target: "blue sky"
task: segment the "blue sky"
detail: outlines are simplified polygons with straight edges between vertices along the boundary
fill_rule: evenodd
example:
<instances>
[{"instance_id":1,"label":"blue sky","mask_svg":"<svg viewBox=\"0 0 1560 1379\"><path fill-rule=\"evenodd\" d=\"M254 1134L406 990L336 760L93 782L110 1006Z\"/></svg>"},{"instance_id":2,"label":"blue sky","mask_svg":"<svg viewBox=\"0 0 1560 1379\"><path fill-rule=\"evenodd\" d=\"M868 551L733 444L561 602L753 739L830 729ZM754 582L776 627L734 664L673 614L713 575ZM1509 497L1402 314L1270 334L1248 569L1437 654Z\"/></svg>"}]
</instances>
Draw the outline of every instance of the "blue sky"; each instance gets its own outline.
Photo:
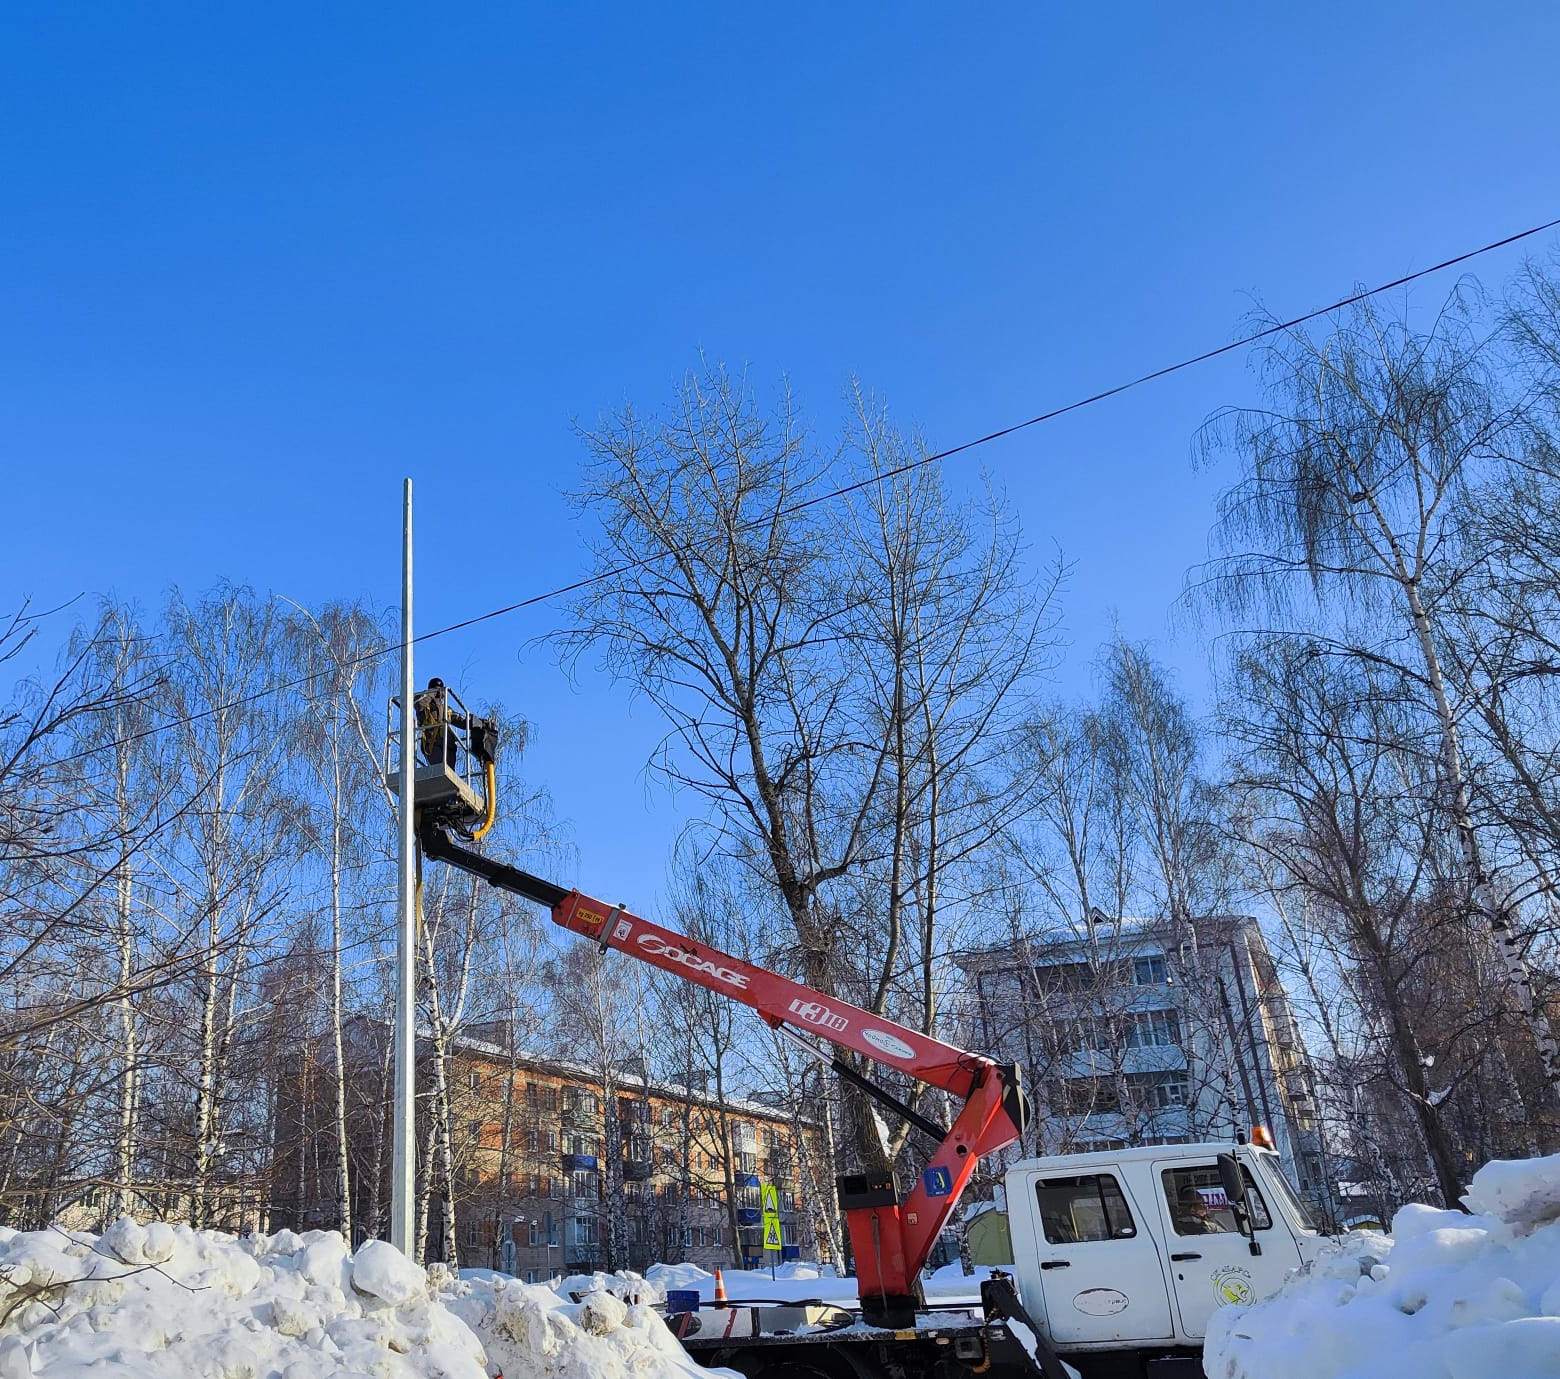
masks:
<instances>
[{"instance_id":1,"label":"blue sky","mask_svg":"<svg viewBox=\"0 0 1560 1379\"><path fill-rule=\"evenodd\" d=\"M569 428L625 401L656 407L702 351L769 386L784 372L823 438L837 429L845 380L856 373L935 446L951 445L1234 337L1256 298L1286 316L1559 214L1552 88L1560 9L1546 4L880 6L249 4L58 5L18 0L0 14L0 439L7 489L0 603L107 592L155 606L169 584L197 592L223 577L311 604L338 596L397 601L400 479L416 481L420 630L569 583L584 567L580 536L562 499L582 456ZM1203 650L1168 619L1185 570L1205 552L1212 498L1228 474L1192 472L1188 441L1207 412L1253 395L1245 360L1228 358L965 456L959 483L986 469L1007 494L1039 556L1057 544L1076 567L1064 607L1071 648L1056 691L1086 691L1093 649L1112 629L1155 641L1195 696L1203 690ZM418 666L525 713L539 728L527 774L549 786L572 832L585 889L650 909L681 814L642 774L657 722L599 677L572 686L545 655L520 649L554 622L543 605L425 649ZM1519 259L1506 250L1479 265L1493 283Z\"/></svg>"}]
</instances>

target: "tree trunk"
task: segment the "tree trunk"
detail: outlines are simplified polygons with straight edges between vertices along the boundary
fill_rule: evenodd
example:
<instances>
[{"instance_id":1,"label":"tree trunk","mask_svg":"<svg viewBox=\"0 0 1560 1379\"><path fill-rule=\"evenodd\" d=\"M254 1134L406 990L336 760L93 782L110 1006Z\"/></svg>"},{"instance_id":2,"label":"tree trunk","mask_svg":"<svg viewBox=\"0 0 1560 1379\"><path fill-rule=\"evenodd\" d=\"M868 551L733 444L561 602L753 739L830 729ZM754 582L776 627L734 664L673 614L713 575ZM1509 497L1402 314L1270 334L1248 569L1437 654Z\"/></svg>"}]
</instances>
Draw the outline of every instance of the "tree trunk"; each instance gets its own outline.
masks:
<instances>
[{"instance_id":1,"label":"tree trunk","mask_svg":"<svg viewBox=\"0 0 1560 1379\"><path fill-rule=\"evenodd\" d=\"M1449 792L1453 829L1469 875L1472 899L1490 933L1503 967L1505 980L1527 1024L1541 1061L1551 1102L1560 1101L1560 1048L1545 1010L1535 1000L1531 978L1512 927L1508 908L1498 896L1484 866L1472 818L1471 801L1453 712L1431 626L1416 578L1404 577L1402 582L1434 701L1440 729L1440 754Z\"/></svg>"},{"instance_id":2,"label":"tree trunk","mask_svg":"<svg viewBox=\"0 0 1560 1379\"><path fill-rule=\"evenodd\" d=\"M338 740L332 743L334 781L330 863L331 885L331 932L332 954L330 1006L332 1047L335 1074L334 1099L337 1210L340 1229L350 1249L354 1242L350 1184L350 1158L346 1103L346 1065L343 1034L342 957L342 835L341 810L345 802L342 786L342 767L340 745Z\"/></svg>"}]
</instances>

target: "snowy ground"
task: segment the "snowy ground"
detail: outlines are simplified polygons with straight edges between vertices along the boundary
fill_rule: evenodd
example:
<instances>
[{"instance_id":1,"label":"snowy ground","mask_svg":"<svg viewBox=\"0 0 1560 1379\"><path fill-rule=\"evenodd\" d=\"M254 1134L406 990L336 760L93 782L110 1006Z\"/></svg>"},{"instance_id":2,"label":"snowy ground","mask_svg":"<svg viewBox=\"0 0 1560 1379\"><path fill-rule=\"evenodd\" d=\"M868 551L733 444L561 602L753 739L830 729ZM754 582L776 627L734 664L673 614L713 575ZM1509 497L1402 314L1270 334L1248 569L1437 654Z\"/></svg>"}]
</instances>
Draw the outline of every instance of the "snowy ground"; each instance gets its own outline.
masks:
<instances>
[{"instance_id":1,"label":"snowy ground","mask_svg":"<svg viewBox=\"0 0 1560 1379\"><path fill-rule=\"evenodd\" d=\"M425 1274L384 1242L369 1242L350 1257L339 1235L319 1232L235 1238L158 1223L144 1227L123 1220L101 1236L53 1231L21 1234L0 1228L0 1379L306 1379L488 1379L501 1368L508 1379L704 1379L650 1306L660 1294L653 1284L618 1288L630 1301L597 1289L577 1304L546 1288L491 1276L458 1279L437 1268Z\"/></svg>"},{"instance_id":2,"label":"snowy ground","mask_svg":"<svg viewBox=\"0 0 1560 1379\"><path fill-rule=\"evenodd\" d=\"M0 1379L179 1379L195 1373L221 1379L487 1379L500 1370L509 1379L680 1379L711 1374L694 1365L659 1319L668 1288L691 1289L712 1300L715 1276L690 1265L656 1266L644 1280L632 1275L573 1276L552 1290L476 1269L456 1277L438 1266L425 1274L384 1242L370 1242L350 1256L338 1234L318 1232L242 1238L156 1223L143 1227L126 1219L100 1236L60 1231L21 1233L0 1229ZM792 1263L762 1272L724 1271L730 1299L855 1303L854 1282L812 1265ZM933 1304L975 1300L979 1281L953 1268L927 1281Z\"/></svg>"},{"instance_id":3,"label":"snowy ground","mask_svg":"<svg viewBox=\"0 0 1560 1379\"><path fill-rule=\"evenodd\" d=\"M1531 1161L1489 1164L1475 1175L1464 1201L1473 1215L1409 1205L1395 1215L1391 1237L1373 1233L1351 1235L1266 1301L1243 1309L1223 1308L1213 1316L1205 1354L1205 1371L1213 1379L1529 1379L1560 1375L1560 1160L1560 1155Z\"/></svg>"}]
</instances>

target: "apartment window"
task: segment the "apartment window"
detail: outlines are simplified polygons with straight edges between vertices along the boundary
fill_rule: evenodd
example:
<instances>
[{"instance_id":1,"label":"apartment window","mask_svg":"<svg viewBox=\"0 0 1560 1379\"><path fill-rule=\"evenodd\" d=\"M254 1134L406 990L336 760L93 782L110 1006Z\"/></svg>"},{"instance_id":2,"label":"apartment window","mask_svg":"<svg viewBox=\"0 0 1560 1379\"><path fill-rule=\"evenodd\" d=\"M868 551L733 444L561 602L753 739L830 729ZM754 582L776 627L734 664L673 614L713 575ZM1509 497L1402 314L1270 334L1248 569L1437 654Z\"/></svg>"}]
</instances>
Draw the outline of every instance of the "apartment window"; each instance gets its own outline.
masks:
<instances>
[{"instance_id":1,"label":"apartment window","mask_svg":"<svg viewBox=\"0 0 1560 1379\"><path fill-rule=\"evenodd\" d=\"M694 1240L693 1228L691 1226L683 1228L681 1245L685 1249L692 1248Z\"/></svg>"},{"instance_id":2,"label":"apartment window","mask_svg":"<svg viewBox=\"0 0 1560 1379\"><path fill-rule=\"evenodd\" d=\"M1110 1078L1073 1078L1061 1083L1063 1104L1066 1114L1073 1116L1085 1116L1098 1113L1116 1112L1119 1108L1119 1099L1115 1080Z\"/></svg>"},{"instance_id":3,"label":"apartment window","mask_svg":"<svg viewBox=\"0 0 1560 1379\"><path fill-rule=\"evenodd\" d=\"M723 1230L721 1224L716 1224L711 1229L711 1243L713 1247L721 1247L723 1244Z\"/></svg>"},{"instance_id":4,"label":"apartment window","mask_svg":"<svg viewBox=\"0 0 1560 1379\"><path fill-rule=\"evenodd\" d=\"M483 1122L474 1120L469 1122L468 1129L470 1139L474 1144L480 1141Z\"/></svg>"},{"instance_id":5,"label":"apartment window","mask_svg":"<svg viewBox=\"0 0 1560 1379\"><path fill-rule=\"evenodd\" d=\"M481 1077L479 1072L475 1071L468 1072L468 1086L471 1091L475 1092L480 1090L481 1084Z\"/></svg>"},{"instance_id":6,"label":"apartment window","mask_svg":"<svg viewBox=\"0 0 1560 1379\"><path fill-rule=\"evenodd\" d=\"M1145 1106L1157 1109L1164 1109L1186 1105L1189 1099L1189 1080L1185 1072L1172 1072L1129 1073L1125 1079L1129 1088Z\"/></svg>"},{"instance_id":7,"label":"apartment window","mask_svg":"<svg viewBox=\"0 0 1560 1379\"><path fill-rule=\"evenodd\" d=\"M1036 1190L1042 1227L1048 1244L1067 1244L1130 1238L1136 1235L1135 1225L1116 1177L1107 1173L1042 1180Z\"/></svg>"},{"instance_id":8,"label":"apartment window","mask_svg":"<svg viewBox=\"0 0 1560 1379\"><path fill-rule=\"evenodd\" d=\"M1133 961L1133 980L1136 985L1161 985L1169 983L1169 976L1166 960L1162 953L1137 957Z\"/></svg>"},{"instance_id":9,"label":"apartment window","mask_svg":"<svg viewBox=\"0 0 1560 1379\"><path fill-rule=\"evenodd\" d=\"M1181 1043L1181 1029L1178 1010L1172 1009L1155 1009L1136 1012L1128 1032L1128 1047L1153 1047L1176 1046Z\"/></svg>"},{"instance_id":10,"label":"apartment window","mask_svg":"<svg viewBox=\"0 0 1560 1379\"><path fill-rule=\"evenodd\" d=\"M1077 1146L1077 1151L1081 1153L1112 1152L1118 1151L1127 1147L1124 1140L1117 1138L1085 1140Z\"/></svg>"},{"instance_id":11,"label":"apartment window","mask_svg":"<svg viewBox=\"0 0 1560 1379\"><path fill-rule=\"evenodd\" d=\"M573 1244L577 1246L596 1246L599 1242L599 1222L593 1217L573 1218L572 1225Z\"/></svg>"},{"instance_id":12,"label":"apartment window","mask_svg":"<svg viewBox=\"0 0 1560 1379\"><path fill-rule=\"evenodd\" d=\"M1036 986L1043 992L1085 991L1092 987L1096 981L1094 971L1088 962L1068 962L1034 967L1034 978Z\"/></svg>"},{"instance_id":13,"label":"apartment window","mask_svg":"<svg viewBox=\"0 0 1560 1379\"><path fill-rule=\"evenodd\" d=\"M1056 1035L1059 1047L1080 1051L1093 1050L1105 1052L1112 1051L1117 1045L1117 1037L1108 1016L1085 1016L1072 1021L1063 1022L1058 1026Z\"/></svg>"}]
</instances>

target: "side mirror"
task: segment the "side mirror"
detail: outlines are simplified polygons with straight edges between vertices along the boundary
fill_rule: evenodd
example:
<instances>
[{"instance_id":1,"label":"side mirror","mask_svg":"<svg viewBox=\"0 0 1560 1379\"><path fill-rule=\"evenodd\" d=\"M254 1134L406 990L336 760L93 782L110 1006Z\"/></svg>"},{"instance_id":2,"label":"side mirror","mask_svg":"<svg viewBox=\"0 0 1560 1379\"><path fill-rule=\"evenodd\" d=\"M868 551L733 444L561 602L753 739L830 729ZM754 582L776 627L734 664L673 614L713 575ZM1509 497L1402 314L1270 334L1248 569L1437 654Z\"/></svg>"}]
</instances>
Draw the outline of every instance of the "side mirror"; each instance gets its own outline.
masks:
<instances>
[{"instance_id":1,"label":"side mirror","mask_svg":"<svg viewBox=\"0 0 1560 1379\"><path fill-rule=\"evenodd\" d=\"M1222 1153L1217 1156L1217 1164L1222 1186L1240 1232L1248 1239L1250 1252L1254 1257L1262 1253L1261 1245L1255 1238L1248 1198L1248 1190L1244 1175L1234 1154Z\"/></svg>"},{"instance_id":2,"label":"side mirror","mask_svg":"<svg viewBox=\"0 0 1560 1379\"><path fill-rule=\"evenodd\" d=\"M1217 1156L1217 1166L1224 1192L1232 1207L1238 1206L1240 1214L1244 1214L1245 1202L1245 1184L1238 1162L1232 1154L1222 1153Z\"/></svg>"}]
</instances>

